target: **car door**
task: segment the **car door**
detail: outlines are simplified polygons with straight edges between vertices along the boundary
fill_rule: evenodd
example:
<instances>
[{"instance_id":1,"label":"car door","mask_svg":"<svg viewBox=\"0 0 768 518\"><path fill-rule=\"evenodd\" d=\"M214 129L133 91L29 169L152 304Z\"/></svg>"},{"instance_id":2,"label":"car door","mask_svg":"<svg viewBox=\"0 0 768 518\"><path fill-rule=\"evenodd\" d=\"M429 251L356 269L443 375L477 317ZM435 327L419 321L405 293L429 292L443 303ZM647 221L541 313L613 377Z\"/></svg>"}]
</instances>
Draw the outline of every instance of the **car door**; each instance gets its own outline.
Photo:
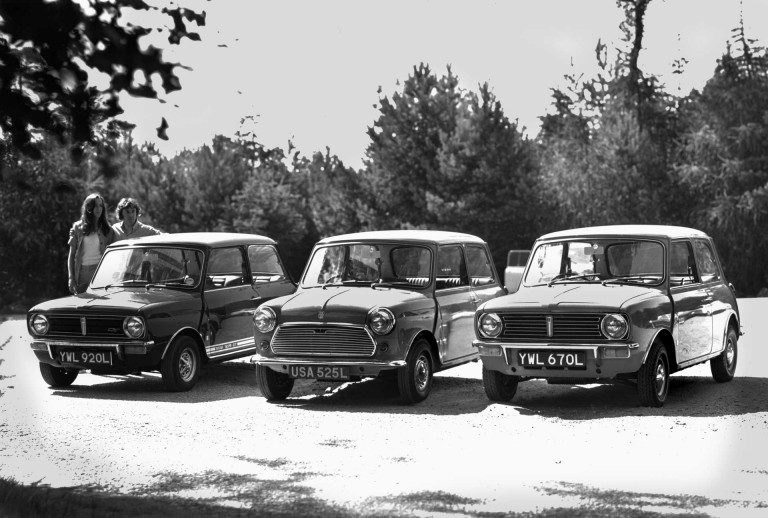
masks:
<instances>
[{"instance_id":1,"label":"car door","mask_svg":"<svg viewBox=\"0 0 768 518\"><path fill-rule=\"evenodd\" d=\"M670 268L670 292L674 307L674 333L677 361L680 364L707 354L711 350L712 342L712 320L710 304L711 298L706 285L702 283L695 259L692 244L689 240L672 241L671 247Z\"/></svg>"},{"instance_id":2,"label":"car door","mask_svg":"<svg viewBox=\"0 0 768 518\"><path fill-rule=\"evenodd\" d=\"M208 326L205 332L205 346L209 358L223 359L244 356L255 352L252 322L252 314L258 304L258 294L252 286L246 266L247 262L242 247L227 247L214 249L210 251L203 293L208 321Z\"/></svg>"},{"instance_id":3,"label":"car door","mask_svg":"<svg viewBox=\"0 0 768 518\"><path fill-rule=\"evenodd\" d=\"M712 346L708 352L715 352L721 350L724 344L724 338L732 306L728 302L731 297L730 288L724 283L722 274L714 250L709 241L702 239L697 239L693 241L694 254L702 283L706 290L709 302L709 309L712 319Z\"/></svg>"},{"instance_id":4,"label":"car door","mask_svg":"<svg viewBox=\"0 0 768 518\"><path fill-rule=\"evenodd\" d=\"M473 319L477 300L469 284L469 279L462 245L453 245L439 246L436 259L437 263L435 285L435 297L439 314L437 335L442 363L447 364L461 361L477 353L471 347L474 336Z\"/></svg>"}]
</instances>

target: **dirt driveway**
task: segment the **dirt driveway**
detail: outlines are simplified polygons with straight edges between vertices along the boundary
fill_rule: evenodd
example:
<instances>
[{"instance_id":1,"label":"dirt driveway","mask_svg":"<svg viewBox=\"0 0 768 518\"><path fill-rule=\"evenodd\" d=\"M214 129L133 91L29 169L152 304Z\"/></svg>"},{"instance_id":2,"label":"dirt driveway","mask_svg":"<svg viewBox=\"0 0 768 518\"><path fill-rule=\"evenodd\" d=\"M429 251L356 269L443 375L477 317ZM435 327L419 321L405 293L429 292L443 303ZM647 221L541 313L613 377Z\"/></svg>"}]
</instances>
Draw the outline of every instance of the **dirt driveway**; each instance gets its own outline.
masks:
<instances>
[{"instance_id":1,"label":"dirt driveway","mask_svg":"<svg viewBox=\"0 0 768 518\"><path fill-rule=\"evenodd\" d=\"M140 377L99 377L81 373L72 389L52 390L41 379L22 318L0 322L0 476L21 482L146 499L171 496L184 505L208 504L217 515L408 516L548 516L766 516L768 512L768 318L768 299L741 299L745 335L741 339L737 379L724 385L713 382L707 364L673 376L669 402L661 410L640 407L632 384L559 386L537 381L522 383L512 405L490 403L483 392L478 362L439 374L429 400L412 407L398 405L396 385L383 379L350 384L299 383L289 401L269 404L259 394L250 364L231 363L209 367L193 392L177 394L165 392L158 374L146 374Z\"/></svg>"}]
</instances>

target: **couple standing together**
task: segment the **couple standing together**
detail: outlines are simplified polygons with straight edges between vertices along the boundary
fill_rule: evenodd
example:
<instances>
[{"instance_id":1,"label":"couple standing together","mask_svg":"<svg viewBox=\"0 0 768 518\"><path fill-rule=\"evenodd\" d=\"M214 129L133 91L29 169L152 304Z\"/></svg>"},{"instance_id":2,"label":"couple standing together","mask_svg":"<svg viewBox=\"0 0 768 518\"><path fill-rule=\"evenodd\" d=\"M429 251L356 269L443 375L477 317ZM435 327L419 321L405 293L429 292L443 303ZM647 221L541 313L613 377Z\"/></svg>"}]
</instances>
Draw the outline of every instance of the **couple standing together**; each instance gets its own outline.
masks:
<instances>
[{"instance_id":1,"label":"couple standing together","mask_svg":"<svg viewBox=\"0 0 768 518\"><path fill-rule=\"evenodd\" d=\"M87 196L81 208L81 218L73 224L69 232L68 277L68 288L71 293L76 294L85 291L107 246L116 241L160 234L159 230L137 221L142 212L139 204L134 198L122 198L116 207L118 223L111 226L107 220L105 202L101 195L93 193Z\"/></svg>"}]
</instances>

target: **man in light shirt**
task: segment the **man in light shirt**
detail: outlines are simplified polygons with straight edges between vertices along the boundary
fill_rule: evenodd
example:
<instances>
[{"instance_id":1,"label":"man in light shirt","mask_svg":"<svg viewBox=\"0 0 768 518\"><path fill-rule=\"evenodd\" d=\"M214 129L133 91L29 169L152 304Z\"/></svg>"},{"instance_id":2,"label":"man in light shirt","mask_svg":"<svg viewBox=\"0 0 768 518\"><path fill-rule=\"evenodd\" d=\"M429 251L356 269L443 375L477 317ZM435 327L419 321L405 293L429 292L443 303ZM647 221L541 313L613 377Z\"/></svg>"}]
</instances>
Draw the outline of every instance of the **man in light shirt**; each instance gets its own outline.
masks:
<instances>
[{"instance_id":1,"label":"man in light shirt","mask_svg":"<svg viewBox=\"0 0 768 518\"><path fill-rule=\"evenodd\" d=\"M111 226L115 233L115 241L130 239L161 234L162 232L151 226L139 222L138 219L142 212L139 202L132 198L122 198L117 206L116 213L119 222Z\"/></svg>"}]
</instances>

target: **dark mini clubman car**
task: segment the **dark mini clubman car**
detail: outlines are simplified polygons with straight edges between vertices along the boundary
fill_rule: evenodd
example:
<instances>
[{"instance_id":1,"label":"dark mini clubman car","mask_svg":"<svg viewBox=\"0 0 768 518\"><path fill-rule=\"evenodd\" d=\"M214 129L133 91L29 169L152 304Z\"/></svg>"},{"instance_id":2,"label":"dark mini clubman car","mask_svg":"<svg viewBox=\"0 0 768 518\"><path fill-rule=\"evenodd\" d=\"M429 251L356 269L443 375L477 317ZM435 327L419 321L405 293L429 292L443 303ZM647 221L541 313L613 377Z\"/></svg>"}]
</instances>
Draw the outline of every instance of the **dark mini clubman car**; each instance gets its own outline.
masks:
<instances>
[{"instance_id":1,"label":"dark mini clubman car","mask_svg":"<svg viewBox=\"0 0 768 518\"><path fill-rule=\"evenodd\" d=\"M733 379L738 355L737 341L740 334L740 317L733 286L726 281L711 238L697 230L673 226L618 225L570 230L547 234L536 241L518 292L489 302L478 309L476 316L477 347L483 363L483 381L487 396L493 401L509 401L515 395L519 381L543 377L551 382L580 383L623 378L636 380L641 403L646 406L662 406L667 398L670 374L709 360L713 378L720 383Z\"/></svg>"},{"instance_id":2,"label":"dark mini clubman car","mask_svg":"<svg viewBox=\"0 0 768 518\"><path fill-rule=\"evenodd\" d=\"M356 380L388 373L396 377L401 398L406 404L424 400L430 392L433 373L477 359L477 352L471 347L474 336L473 317L478 305L504 293L497 275L486 243L473 235L436 231L414 231L403 230L358 233L327 238L316 244L297 291L294 295L274 299L260 306L254 317L258 386L268 400L282 400L291 394L295 379Z\"/></svg>"},{"instance_id":3,"label":"dark mini clubman car","mask_svg":"<svg viewBox=\"0 0 768 518\"><path fill-rule=\"evenodd\" d=\"M198 380L201 367L206 362L221 361L252 355L254 351L252 316L258 305L269 299L295 292L295 286L282 266L274 240L262 236L230 233L178 233L117 242L108 247L86 292L82 294L48 301L30 309L27 316L28 330L33 338L31 346L39 361L42 377L52 387L65 387L72 384L81 370L88 369L95 374L128 374L143 371L160 371L165 385L172 391L190 390Z\"/></svg>"}]
</instances>

